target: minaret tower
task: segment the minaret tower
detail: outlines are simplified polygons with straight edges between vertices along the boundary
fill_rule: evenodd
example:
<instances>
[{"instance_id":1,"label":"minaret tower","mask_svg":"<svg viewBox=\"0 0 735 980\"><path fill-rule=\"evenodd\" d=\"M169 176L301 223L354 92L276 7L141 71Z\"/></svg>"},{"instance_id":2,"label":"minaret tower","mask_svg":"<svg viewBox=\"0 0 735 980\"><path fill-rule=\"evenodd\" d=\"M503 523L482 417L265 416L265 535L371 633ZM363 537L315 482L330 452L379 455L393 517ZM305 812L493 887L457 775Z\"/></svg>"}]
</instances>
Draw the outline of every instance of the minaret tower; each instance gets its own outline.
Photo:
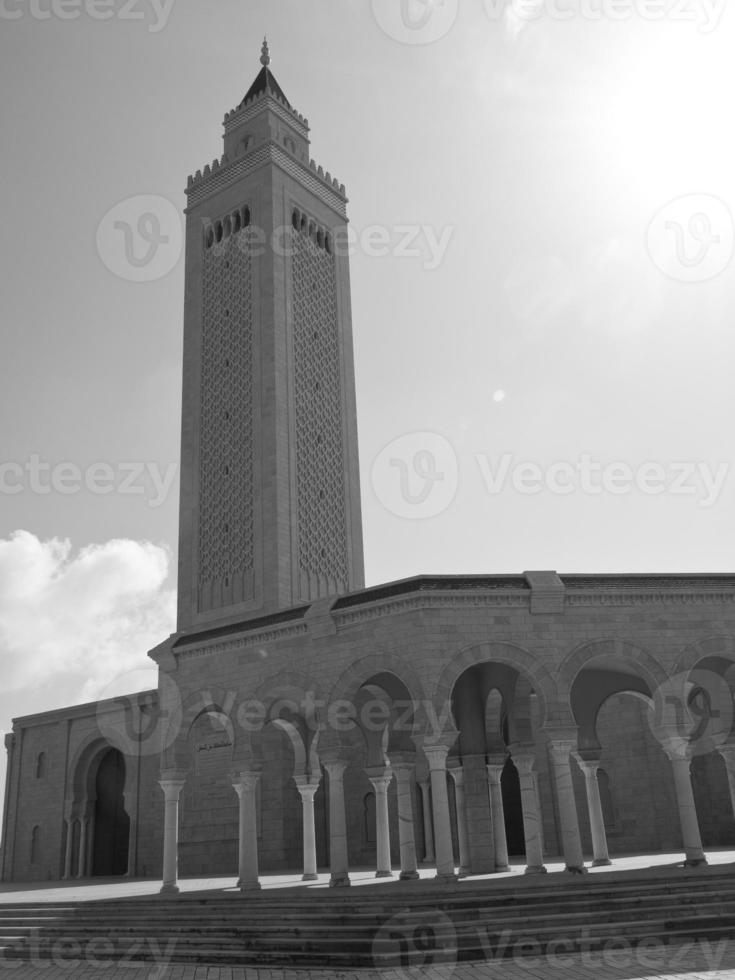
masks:
<instances>
[{"instance_id":1,"label":"minaret tower","mask_svg":"<svg viewBox=\"0 0 735 980\"><path fill-rule=\"evenodd\" d=\"M289 103L271 70L268 44L263 42L260 71L241 103L224 117L224 155L189 178L187 190L184 343L178 605L178 630L265 615L319 598L364 587L348 258L344 246L347 219L345 188L309 159L309 124Z\"/></svg>"}]
</instances>

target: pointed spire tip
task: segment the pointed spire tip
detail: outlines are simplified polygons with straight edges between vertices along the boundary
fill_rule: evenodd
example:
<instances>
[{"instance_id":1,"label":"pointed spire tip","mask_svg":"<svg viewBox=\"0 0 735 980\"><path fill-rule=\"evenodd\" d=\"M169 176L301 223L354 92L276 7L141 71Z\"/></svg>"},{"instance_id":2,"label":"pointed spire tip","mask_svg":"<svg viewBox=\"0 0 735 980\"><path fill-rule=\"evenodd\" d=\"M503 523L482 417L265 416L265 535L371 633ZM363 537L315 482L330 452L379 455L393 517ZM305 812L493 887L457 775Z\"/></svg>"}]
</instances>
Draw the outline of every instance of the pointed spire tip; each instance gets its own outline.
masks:
<instances>
[{"instance_id":1,"label":"pointed spire tip","mask_svg":"<svg viewBox=\"0 0 735 980\"><path fill-rule=\"evenodd\" d=\"M263 66L266 67L270 64L270 57L269 48L267 40L267 37L264 37L263 45L262 45L260 61Z\"/></svg>"}]
</instances>

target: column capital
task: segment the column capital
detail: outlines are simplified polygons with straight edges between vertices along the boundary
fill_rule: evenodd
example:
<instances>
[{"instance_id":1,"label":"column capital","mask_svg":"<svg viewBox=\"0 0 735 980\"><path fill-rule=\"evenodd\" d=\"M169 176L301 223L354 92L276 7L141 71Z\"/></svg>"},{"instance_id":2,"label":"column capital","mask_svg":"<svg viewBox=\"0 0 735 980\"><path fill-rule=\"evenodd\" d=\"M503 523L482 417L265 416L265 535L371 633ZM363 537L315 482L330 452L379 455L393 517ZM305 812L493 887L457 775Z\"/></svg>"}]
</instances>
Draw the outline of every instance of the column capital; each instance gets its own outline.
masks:
<instances>
[{"instance_id":1,"label":"column capital","mask_svg":"<svg viewBox=\"0 0 735 980\"><path fill-rule=\"evenodd\" d=\"M566 735L548 734L548 745L554 761L562 764L568 761L577 748L577 738Z\"/></svg>"},{"instance_id":2,"label":"column capital","mask_svg":"<svg viewBox=\"0 0 735 980\"><path fill-rule=\"evenodd\" d=\"M596 778L598 770L601 764L601 760L599 757L595 759L586 759L578 751L572 751L572 755L586 778L591 779Z\"/></svg>"},{"instance_id":3,"label":"column capital","mask_svg":"<svg viewBox=\"0 0 735 980\"><path fill-rule=\"evenodd\" d=\"M459 730L452 728L448 728L443 731L436 733L432 732L421 734L413 735L412 738L418 749L423 749L425 754L433 750L443 749L445 758L449 750L456 741L459 735Z\"/></svg>"},{"instance_id":4,"label":"column capital","mask_svg":"<svg viewBox=\"0 0 735 980\"><path fill-rule=\"evenodd\" d=\"M77 816L77 806L75 800L67 799L64 804L64 818L69 822L73 821Z\"/></svg>"},{"instance_id":5,"label":"column capital","mask_svg":"<svg viewBox=\"0 0 735 980\"><path fill-rule=\"evenodd\" d=\"M322 760L322 765L327 772L330 780L336 780L341 781L347 766L347 762L339 759L330 759L326 760Z\"/></svg>"},{"instance_id":6,"label":"column capital","mask_svg":"<svg viewBox=\"0 0 735 980\"><path fill-rule=\"evenodd\" d=\"M164 782L174 782L178 781L185 782L188 776L188 771L181 769L167 769L165 770L161 770L159 776L159 783Z\"/></svg>"},{"instance_id":7,"label":"column capital","mask_svg":"<svg viewBox=\"0 0 735 980\"><path fill-rule=\"evenodd\" d=\"M261 775L261 770L244 770L246 771L233 772L230 774L233 788L239 795L245 792L255 792L258 783Z\"/></svg>"},{"instance_id":8,"label":"column capital","mask_svg":"<svg viewBox=\"0 0 735 980\"><path fill-rule=\"evenodd\" d=\"M536 772L535 766L536 762L536 757L535 752L528 750L522 751L511 753L511 760L518 770L519 774L526 775L531 774Z\"/></svg>"},{"instance_id":9,"label":"column capital","mask_svg":"<svg viewBox=\"0 0 735 980\"><path fill-rule=\"evenodd\" d=\"M393 772L390 766L379 766L375 767L368 767L364 770L366 775L376 791L376 793L381 792L387 792L388 787L393 776Z\"/></svg>"},{"instance_id":10,"label":"column capital","mask_svg":"<svg viewBox=\"0 0 735 980\"><path fill-rule=\"evenodd\" d=\"M664 752L671 762L684 761L691 763L692 757L692 746L688 739L677 736L662 739L660 743Z\"/></svg>"},{"instance_id":11,"label":"column capital","mask_svg":"<svg viewBox=\"0 0 735 980\"><path fill-rule=\"evenodd\" d=\"M442 770L446 770L446 761L450 746L436 741L424 743L421 747L427 760L430 771Z\"/></svg>"},{"instance_id":12,"label":"column capital","mask_svg":"<svg viewBox=\"0 0 735 980\"><path fill-rule=\"evenodd\" d=\"M293 777L295 783L303 801L313 800L316 792L319 787L321 781L319 777L312 775L301 774Z\"/></svg>"},{"instance_id":13,"label":"column capital","mask_svg":"<svg viewBox=\"0 0 735 980\"><path fill-rule=\"evenodd\" d=\"M182 789L186 782L186 774L182 772L178 772L175 776L170 770L158 780L160 788L163 790L166 802L173 801L178 801L179 796Z\"/></svg>"},{"instance_id":14,"label":"column capital","mask_svg":"<svg viewBox=\"0 0 735 980\"><path fill-rule=\"evenodd\" d=\"M460 787L464 785L464 769L460 761L455 758L451 759L447 765L447 771L452 777L456 786Z\"/></svg>"},{"instance_id":15,"label":"column capital","mask_svg":"<svg viewBox=\"0 0 735 980\"><path fill-rule=\"evenodd\" d=\"M716 750L722 757L728 770L732 768L735 769L735 743L726 743L718 746Z\"/></svg>"},{"instance_id":16,"label":"column capital","mask_svg":"<svg viewBox=\"0 0 735 980\"><path fill-rule=\"evenodd\" d=\"M505 764L491 763L487 763L486 766L487 775L491 783L499 785Z\"/></svg>"}]
</instances>

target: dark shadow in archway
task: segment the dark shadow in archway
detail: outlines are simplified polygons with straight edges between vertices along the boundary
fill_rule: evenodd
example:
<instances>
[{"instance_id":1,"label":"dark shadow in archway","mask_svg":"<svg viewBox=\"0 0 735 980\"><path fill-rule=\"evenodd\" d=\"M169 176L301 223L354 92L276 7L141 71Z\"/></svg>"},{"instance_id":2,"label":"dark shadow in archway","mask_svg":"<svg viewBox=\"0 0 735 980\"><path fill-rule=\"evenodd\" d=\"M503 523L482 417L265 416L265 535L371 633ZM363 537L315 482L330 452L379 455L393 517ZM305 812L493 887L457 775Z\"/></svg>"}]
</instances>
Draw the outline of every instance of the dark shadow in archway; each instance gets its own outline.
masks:
<instances>
[{"instance_id":1,"label":"dark shadow in archway","mask_svg":"<svg viewBox=\"0 0 735 980\"><path fill-rule=\"evenodd\" d=\"M125 764L122 754L116 749L109 749L100 761L95 780L96 799L94 817L94 837L92 874L96 876L120 876L126 874L128 863L130 821L124 807Z\"/></svg>"}]
</instances>

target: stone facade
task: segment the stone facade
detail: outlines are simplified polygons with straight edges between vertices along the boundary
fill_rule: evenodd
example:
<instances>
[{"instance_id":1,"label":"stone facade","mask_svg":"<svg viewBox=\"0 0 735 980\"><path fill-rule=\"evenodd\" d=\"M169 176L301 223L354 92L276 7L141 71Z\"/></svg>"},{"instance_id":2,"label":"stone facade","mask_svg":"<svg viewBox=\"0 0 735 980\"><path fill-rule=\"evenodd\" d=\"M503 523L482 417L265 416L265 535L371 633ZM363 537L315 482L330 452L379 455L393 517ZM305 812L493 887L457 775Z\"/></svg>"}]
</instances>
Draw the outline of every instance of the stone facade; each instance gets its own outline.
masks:
<instances>
[{"instance_id":1,"label":"stone facade","mask_svg":"<svg viewBox=\"0 0 735 980\"><path fill-rule=\"evenodd\" d=\"M513 859L525 860L528 873L543 873L546 858L561 855L572 872L629 851L679 850L690 865L705 861L704 846L734 844L735 739L731 736L735 651L735 575L582 576L543 571L504 576L425 577L364 589L347 257L336 246L346 222L345 188L309 160L308 124L287 102L264 53L262 70L245 99L225 120L225 155L188 181L178 628L150 654L159 667L158 690L18 719L7 739L8 773L3 823L2 880L13 881L129 874L161 877L163 891L176 890L179 875L237 874L242 890L257 889L261 870L299 870L307 881L328 867L333 885L347 885L351 867L412 879L420 862L435 866L439 878L503 871Z\"/></svg>"}]
</instances>

